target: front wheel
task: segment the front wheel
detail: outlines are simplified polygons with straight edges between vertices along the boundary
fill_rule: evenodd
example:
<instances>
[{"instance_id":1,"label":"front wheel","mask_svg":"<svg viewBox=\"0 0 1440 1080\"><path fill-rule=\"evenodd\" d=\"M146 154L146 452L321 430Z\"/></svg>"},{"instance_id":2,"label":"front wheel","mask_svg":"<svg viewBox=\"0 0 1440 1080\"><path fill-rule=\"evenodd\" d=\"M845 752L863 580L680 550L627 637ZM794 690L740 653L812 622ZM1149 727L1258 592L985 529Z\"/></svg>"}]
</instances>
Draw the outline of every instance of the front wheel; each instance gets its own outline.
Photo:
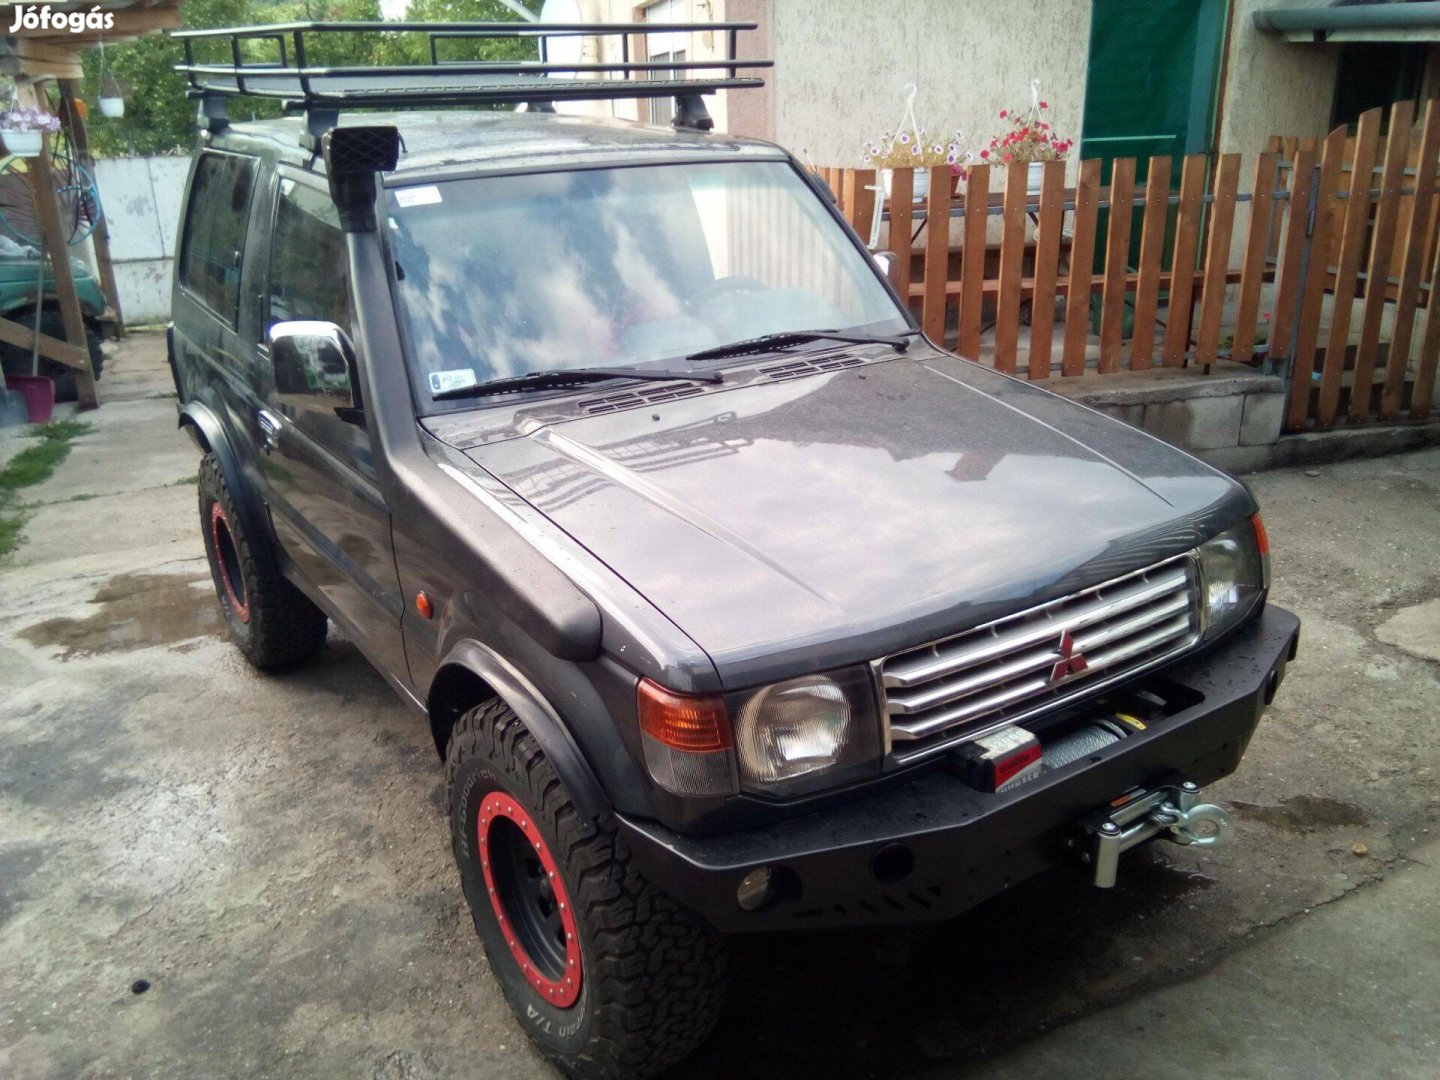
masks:
<instances>
[{"instance_id":1,"label":"front wheel","mask_svg":"<svg viewBox=\"0 0 1440 1080\"><path fill-rule=\"evenodd\" d=\"M724 952L722 938L693 914L645 881L633 867L622 839L609 821L582 825L557 774L521 721L503 702L490 701L461 716L452 732L446 763L454 851L472 916L492 970L526 1034L568 1075L598 1080L648 1077L691 1053L712 1031L723 1001Z\"/></svg>"}]
</instances>

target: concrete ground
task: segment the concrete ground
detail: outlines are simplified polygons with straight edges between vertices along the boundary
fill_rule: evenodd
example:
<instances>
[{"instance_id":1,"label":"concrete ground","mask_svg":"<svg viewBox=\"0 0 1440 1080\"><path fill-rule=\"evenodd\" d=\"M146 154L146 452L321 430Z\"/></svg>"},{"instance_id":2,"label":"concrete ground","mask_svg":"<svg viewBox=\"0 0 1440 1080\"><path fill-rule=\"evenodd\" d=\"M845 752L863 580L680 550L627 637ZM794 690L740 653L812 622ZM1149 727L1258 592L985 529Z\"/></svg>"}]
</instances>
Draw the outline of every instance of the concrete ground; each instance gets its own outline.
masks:
<instances>
[{"instance_id":1,"label":"concrete ground","mask_svg":"<svg viewBox=\"0 0 1440 1080\"><path fill-rule=\"evenodd\" d=\"M0 1077L10 1080L128 1077L499 1078L552 1076L510 1018L470 927L449 851L440 772L425 728L339 637L311 664L282 678L257 675L223 639L196 525L194 449L176 429L159 335L136 335L113 351L101 389L105 403L56 475L23 496L34 504L22 545L0 569ZM733 992L718 1034L676 1077L1135 1077L1180 1072L1203 1077L1437 1077L1440 1004L1440 724L1440 568L1440 450L1252 477L1274 544L1275 598L1305 620L1301 653L1238 773L1212 790L1237 821L1236 843L1209 855L1160 844L1126 860L1118 889L1102 893L1059 873L1038 878L952 923L912 933L764 937L736 941ZM0 459L19 444L1 435Z\"/></svg>"}]
</instances>

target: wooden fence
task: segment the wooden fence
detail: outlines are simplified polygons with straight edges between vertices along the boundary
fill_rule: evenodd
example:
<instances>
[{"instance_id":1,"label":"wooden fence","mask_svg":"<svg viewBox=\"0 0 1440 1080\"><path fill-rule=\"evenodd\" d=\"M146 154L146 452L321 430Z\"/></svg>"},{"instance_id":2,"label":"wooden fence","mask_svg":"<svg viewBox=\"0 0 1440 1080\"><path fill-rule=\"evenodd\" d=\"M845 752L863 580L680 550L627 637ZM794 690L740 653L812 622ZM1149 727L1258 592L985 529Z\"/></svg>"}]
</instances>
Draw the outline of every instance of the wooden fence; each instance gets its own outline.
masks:
<instances>
[{"instance_id":1,"label":"wooden fence","mask_svg":"<svg viewBox=\"0 0 1440 1080\"><path fill-rule=\"evenodd\" d=\"M1388 135L1381 135L1382 110L1364 113L1353 138L1339 128L1323 140L1277 138L1247 162L1238 154L1171 158L1116 159L1102 187L1100 160L1081 160L1074 187L1066 187L1065 163L1046 163L1037 190L1027 190L1027 170L977 165L960 181L948 168L894 170L876 221L883 185L874 170L821 169L858 233L900 254L893 278L931 336L966 356L1036 379L1212 364L1226 358L1289 376L1288 431L1375 420L1424 419L1431 412L1440 347L1440 313L1428 301L1440 266L1440 204L1435 183L1440 144L1440 100L1428 102L1419 131L1412 134L1413 102L1392 105ZM929 182L924 199L914 199L917 183Z\"/></svg>"}]
</instances>

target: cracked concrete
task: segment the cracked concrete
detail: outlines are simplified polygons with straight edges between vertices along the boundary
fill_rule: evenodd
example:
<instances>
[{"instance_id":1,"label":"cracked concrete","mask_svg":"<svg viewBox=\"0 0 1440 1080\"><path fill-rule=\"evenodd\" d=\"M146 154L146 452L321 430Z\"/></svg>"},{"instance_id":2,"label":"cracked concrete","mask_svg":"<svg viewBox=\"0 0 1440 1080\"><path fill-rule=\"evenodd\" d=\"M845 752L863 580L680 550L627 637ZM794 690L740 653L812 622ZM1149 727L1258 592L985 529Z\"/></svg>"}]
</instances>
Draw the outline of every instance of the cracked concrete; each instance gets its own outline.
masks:
<instances>
[{"instance_id":1,"label":"cracked concrete","mask_svg":"<svg viewBox=\"0 0 1440 1080\"><path fill-rule=\"evenodd\" d=\"M511 1020L471 930L448 849L441 774L427 732L347 643L335 636L318 659L284 678L257 675L222 638L196 525L193 448L175 429L161 337L138 334L113 353L94 425L50 481L26 494L35 505L22 546L0 569L0 1078L15 1080L123 1077L435 1078L551 1076ZM1222 1076L1427 1075L1440 956L1433 945L1435 876L1423 878L1440 814L1440 665L1392 644L1385 624L1440 595L1440 450L1252 477L1274 545L1275 598L1304 619L1301 653L1238 774L1212 790L1237 821L1237 842L1209 855L1161 845L1126 860L1118 889L1102 893L1060 873L1040 877L955 922L909 934L829 934L741 939L735 943L734 990L719 1033L677 1076L1124 1076L1182 1068Z\"/></svg>"}]
</instances>

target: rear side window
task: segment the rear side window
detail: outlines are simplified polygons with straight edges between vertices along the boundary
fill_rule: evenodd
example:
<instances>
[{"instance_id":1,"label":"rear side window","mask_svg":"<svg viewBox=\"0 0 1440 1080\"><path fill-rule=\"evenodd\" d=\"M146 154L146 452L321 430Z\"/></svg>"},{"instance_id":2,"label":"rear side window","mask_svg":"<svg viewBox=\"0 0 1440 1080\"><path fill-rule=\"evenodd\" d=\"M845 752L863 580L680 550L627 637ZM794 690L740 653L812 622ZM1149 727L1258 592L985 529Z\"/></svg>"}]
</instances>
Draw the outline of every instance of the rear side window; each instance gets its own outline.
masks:
<instances>
[{"instance_id":1,"label":"rear side window","mask_svg":"<svg viewBox=\"0 0 1440 1080\"><path fill-rule=\"evenodd\" d=\"M334 323L353 337L346 246L335 208L328 194L286 178L281 184L272 237L268 298L268 327L285 320L320 320Z\"/></svg>"},{"instance_id":2,"label":"rear side window","mask_svg":"<svg viewBox=\"0 0 1440 1080\"><path fill-rule=\"evenodd\" d=\"M191 189L181 256L180 284L232 327L237 321L242 256L252 194L255 186L256 164L255 159L229 154L205 153L198 163Z\"/></svg>"}]
</instances>

